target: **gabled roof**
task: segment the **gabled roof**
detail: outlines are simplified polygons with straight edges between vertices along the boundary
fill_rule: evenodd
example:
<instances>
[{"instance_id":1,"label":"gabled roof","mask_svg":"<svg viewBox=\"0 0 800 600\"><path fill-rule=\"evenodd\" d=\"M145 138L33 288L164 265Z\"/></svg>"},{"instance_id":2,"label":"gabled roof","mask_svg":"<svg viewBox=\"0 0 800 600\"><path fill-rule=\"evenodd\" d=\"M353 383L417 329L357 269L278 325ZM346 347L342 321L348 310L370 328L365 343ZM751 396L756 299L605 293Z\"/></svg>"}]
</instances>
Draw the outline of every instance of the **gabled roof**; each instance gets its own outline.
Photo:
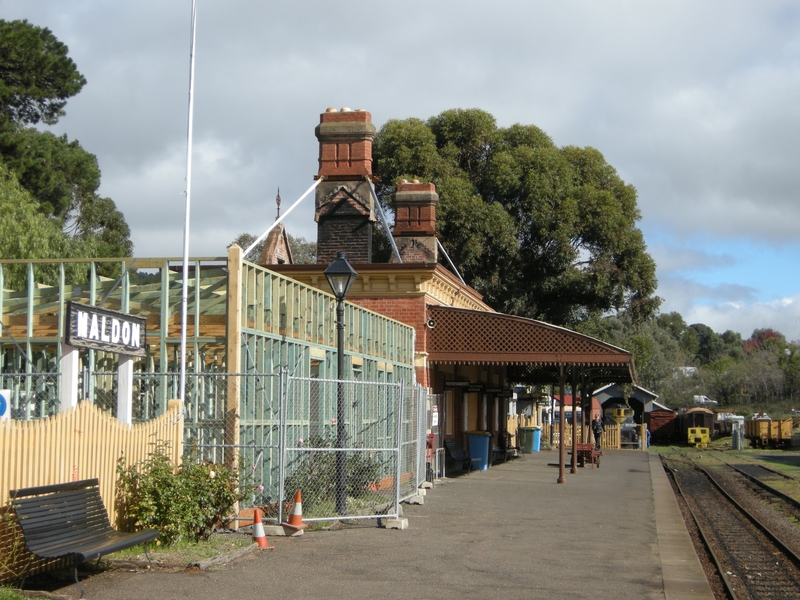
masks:
<instances>
[{"instance_id":1,"label":"gabled roof","mask_svg":"<svg viewBox=\"0 0 800 600\"><path fill-rule=\"evenodd\" d=\"M486 312L433 305L428 305L429 326L427 343L428 361L432 363L476 364L500 364L515 365L514 382L549 382L558 377L562 367L578 367L597 381L632 382L636 376L631 353L601 341L564 328L525 318L500 313Z\"/></svg>"}]
</instances>

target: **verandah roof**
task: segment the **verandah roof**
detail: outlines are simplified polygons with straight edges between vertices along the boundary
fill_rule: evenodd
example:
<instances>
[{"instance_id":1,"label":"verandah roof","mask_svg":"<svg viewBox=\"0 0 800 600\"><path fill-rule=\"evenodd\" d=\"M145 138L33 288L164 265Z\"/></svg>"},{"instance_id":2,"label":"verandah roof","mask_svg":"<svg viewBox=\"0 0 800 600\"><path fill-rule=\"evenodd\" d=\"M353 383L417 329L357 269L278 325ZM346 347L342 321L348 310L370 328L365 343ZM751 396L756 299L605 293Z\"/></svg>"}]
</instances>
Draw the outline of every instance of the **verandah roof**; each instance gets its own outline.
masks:
<instances>
[{"instance_id":1,"label":"verandah roof","mask_svg":"<svg viewBox=\"0 0 800 600\"><path fill-rule=\"evenodd\" d=\"M560 327L534 320L505 314L454 308L440 305L428 305L429 326L427 336L428 361L432 363L469 364L505 364L509 366L509 379L522 383L545 383L558 379L564 367L588 375L595 381L633 382L636 378L632 353L591 337Z\"/></svg>"}]
</instances>

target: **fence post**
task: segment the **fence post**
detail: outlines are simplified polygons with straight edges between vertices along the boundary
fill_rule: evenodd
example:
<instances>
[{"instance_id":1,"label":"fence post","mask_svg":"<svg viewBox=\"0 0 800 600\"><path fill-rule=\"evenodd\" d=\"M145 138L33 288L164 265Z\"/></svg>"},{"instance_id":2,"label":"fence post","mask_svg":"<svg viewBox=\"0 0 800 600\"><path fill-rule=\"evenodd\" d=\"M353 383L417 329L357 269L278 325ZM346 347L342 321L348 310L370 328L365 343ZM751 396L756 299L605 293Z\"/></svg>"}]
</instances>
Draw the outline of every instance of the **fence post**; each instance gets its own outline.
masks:
<instances>
[{"instance_id":1,"label":"fence post","mask_svg":"<svg viewBox=\"0 0 800 600\"><path fill-rule=\"evenodd\" d=\"M79 356L79 349L61 342L62 357L61 370L61 379L60 412L76 407L78 403Z\"/></svg>"},{"instance_id":2,"label":"fence post","mask_svg":"<svg viewBox=\"0 0 800 600\"><path fill-rule=\"evenodd\" d=\"M127 425L132 425L132 405L133 383L133 356L120 354L118 366L117 399L117 419L121 422Z\"/></svg>"},{"instance_id":3,"label":"fence post","mask_svg":"<svg viewBox=\"0 0 800 600\"><path fill-rule=\"evenodd\" d=\"M225 416L225 443L227 448L231 448L230 456L226 456L225 464L231 469L238 470L235 448L239 446L239 414L241 359L242 307L243 298L242 291L242 249L234 243L228 250L227 264L228 270L226 352L226 369L228 373L227 382Z\"/></svg>"},{"instance_id":4,"label":"fence post","mask_svg":"<svg viewBox=\"0 0 800 600\"><path fill-rule=\"evenodd\" d=\"M395 514L399 516L400 492L400 482L402 471L402 452L403 450L402 437L404 406L404 384L402 380L396 395L395 411L397 443L397 452L396 469L394 490L395 492L395 507L394 505Z\"/></svg>"},{"instance_id":5,"label":"fence post","mask_svg":"<svg viewBox=\"0 0 800 600\"><path fill-rule=\"evenodd\" d=\"M279 437L278 460L279 477L278 486L278 523L283 523L283 512L285 489L286 442L287 417L286 410L288 403L289 378L287 369L281 369L279 373Z\"/></svg>"}]
</instances>

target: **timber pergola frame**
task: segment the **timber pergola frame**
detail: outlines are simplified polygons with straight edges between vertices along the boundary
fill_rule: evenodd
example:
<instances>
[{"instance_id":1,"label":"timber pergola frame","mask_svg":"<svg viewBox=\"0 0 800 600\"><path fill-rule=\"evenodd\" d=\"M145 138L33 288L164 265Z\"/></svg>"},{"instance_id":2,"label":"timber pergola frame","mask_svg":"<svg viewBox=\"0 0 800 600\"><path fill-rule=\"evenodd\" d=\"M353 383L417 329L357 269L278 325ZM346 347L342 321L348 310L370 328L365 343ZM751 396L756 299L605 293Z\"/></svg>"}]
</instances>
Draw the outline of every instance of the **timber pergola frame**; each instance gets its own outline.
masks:
<instances>
[{"instance_id":1,"label":"timber pergola frame","mask_svg":"<svg viewBox=\"0 0 800 600\"><path fill-rule=\"evenodd\" d=\"M430 364L460 364L507 365L507 380L516 384L557 384L560 391L560 406L564 406L566 385L570 383L574 394L580 386L583 403L590 407L591 392L599 383L635 383L635 369L633 357L630 352L585 335L543 322L516 316L428 304L427 359ZM564 471L565 467L564 422L564 417L559 422L559 483L565 483ZM573 419L571 472L576 474L577 438L577 420Z\"/></svg>"}]
</instances>

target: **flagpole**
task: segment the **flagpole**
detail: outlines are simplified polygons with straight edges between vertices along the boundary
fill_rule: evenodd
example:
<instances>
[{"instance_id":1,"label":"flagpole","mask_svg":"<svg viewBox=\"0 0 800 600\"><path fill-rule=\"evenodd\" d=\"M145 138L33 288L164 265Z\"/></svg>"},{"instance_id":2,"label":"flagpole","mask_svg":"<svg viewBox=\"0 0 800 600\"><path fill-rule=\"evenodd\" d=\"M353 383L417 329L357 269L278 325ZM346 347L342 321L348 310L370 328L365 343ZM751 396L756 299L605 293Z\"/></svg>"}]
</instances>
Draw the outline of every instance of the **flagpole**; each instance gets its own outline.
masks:
<instances>
[{"instance_id":1,"label":"flagpole","mask_svg":"<svg viewBox=\"0 0 800 600\"><path fill-rule=\"evenodd\" d=\"M185 205L185 214L183 256L181 315L181 324L179 396L181 402L185 404L186 362L188 298L189 250L189 232L191 200L193 125L194 93L195 52L197 0L192 0L190 58L189 95L187 137L186 180ZM162 307L162 310L167 310L167 307ZM161 359L166 360L167 356Z\"/></svg>"}]
</instances>

